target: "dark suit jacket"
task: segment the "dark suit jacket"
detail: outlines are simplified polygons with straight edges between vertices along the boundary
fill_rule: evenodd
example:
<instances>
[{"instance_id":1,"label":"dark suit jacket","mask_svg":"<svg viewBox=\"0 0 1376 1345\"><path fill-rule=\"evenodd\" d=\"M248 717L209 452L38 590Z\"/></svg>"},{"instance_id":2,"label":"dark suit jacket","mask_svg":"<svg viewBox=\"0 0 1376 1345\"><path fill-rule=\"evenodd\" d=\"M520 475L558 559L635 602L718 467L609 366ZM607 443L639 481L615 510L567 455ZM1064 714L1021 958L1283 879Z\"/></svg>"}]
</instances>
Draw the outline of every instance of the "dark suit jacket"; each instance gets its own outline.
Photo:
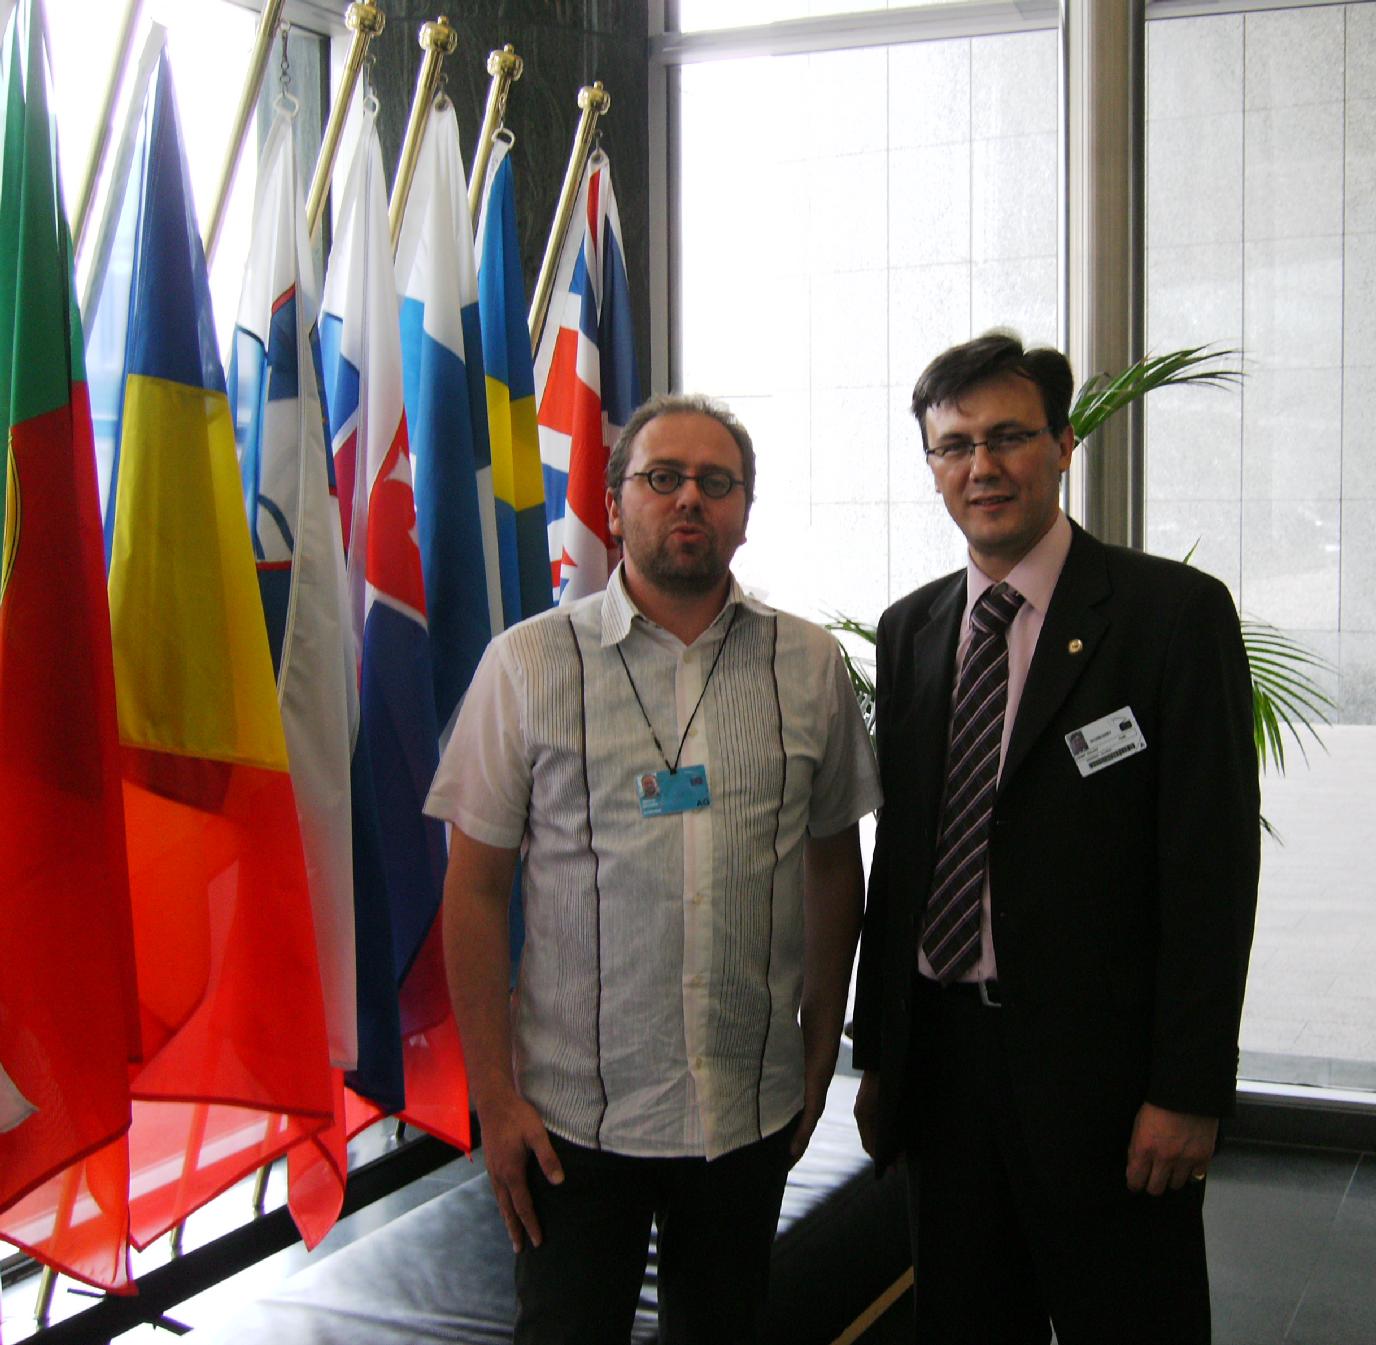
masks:
<instances>
[{"instance_id":1,"label":"dark suit jacket","mask_svg":"<svg viewBox=\"0 0 1376 1345\"><path fill-rule=\"evenodd\" d=\"M1185 565L1101 544L1076 526L1025 684L996 795L989 854L993 941L1007 1008L999 1011L1022 1129L1052 1181L1080 1182L1098 1155L1119 1184L1133 1116L1144 1099L1171 1109L1216 1117L1229 1113L1235 1089L1238 1027L1252 931L1259 860L1259 796L1248 668L1233 601L1222 583ZM905 1146L915 1093L913 993L918 932L931 881L959 628L967 593L964 570L918 589L888 609L878 626L877 725L884 803L877 830L857 989L854 1054L858 1067L880 1070L878 1164L882 1171ZM1148 746L1082 779L1064 736L1127 705Z\"/></svg>"}]
</instances>

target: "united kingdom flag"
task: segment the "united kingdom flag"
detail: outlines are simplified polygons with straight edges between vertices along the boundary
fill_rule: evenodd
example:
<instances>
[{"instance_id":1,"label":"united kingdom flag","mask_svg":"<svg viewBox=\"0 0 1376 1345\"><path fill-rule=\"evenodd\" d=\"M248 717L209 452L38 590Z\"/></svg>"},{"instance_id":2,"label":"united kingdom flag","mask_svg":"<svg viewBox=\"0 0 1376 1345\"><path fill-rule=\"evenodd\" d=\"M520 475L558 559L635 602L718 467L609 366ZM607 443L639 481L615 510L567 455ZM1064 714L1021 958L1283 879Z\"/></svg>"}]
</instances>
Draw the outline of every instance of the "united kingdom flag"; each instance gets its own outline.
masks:
<instances>
[{"instance_id":1,"label":"united kingdom flag","mask_svg":"<svg viewBox=\"0 0 1376 1345\"><path fill-rule=\"evenodd\" d=\"M617 548L609 533L605 505L605 470L611 447L640 399L629 291L619 219L607 156L599 150L591 156L581 184L575 220L559 262L549 317L535 361L537 412L544 476L553 594L561 604L602 589L617 559Z\"/></svg>"}]
</instances>

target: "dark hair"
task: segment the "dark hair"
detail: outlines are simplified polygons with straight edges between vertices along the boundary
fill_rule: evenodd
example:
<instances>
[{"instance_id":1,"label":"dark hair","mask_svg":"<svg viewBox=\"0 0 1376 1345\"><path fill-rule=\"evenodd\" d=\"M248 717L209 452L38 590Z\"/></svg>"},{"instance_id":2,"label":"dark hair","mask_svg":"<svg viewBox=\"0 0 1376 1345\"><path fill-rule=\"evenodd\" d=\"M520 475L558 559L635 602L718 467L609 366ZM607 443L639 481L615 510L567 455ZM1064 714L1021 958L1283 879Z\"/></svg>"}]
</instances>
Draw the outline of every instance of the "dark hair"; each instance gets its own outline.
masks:
<instances>
[{"instance_id":1,"label":"dark hair","mask_svg":"<svg viewBox=\"0 0 1376 1345\"><path fill-rule=\"evenodd\" d=\"M753 503L756 474L756 459L751 437L743 425L724 404L699 394L658 394L648 399L634 411L619 435L609 456L606 473L606 484L618 500L636 436L650 422L663 416L679 414L694 414L708 417L716 421L730 433L740 451L747 512Z\"/></svg>"},{"instance_id":2,"label":"dark hair","mask_svg":"<svg viewBox=\"0 0 1376 1345\"><path fill-rule=\"evenodd\" d=\"M932 406L952 402L976 386L1012 373L1027 379L1039 389L1050 431L1057 436L1069 425L1069 413L1073 391L1073 376L1069 362L1061 352L1048 348L1025 350L1019 337L1008 331L995 330L949 349L934 359L920 375L913 390L911 409L920 426L924 448L928 447L925 414Z\"/></svg>"}]
</instances>

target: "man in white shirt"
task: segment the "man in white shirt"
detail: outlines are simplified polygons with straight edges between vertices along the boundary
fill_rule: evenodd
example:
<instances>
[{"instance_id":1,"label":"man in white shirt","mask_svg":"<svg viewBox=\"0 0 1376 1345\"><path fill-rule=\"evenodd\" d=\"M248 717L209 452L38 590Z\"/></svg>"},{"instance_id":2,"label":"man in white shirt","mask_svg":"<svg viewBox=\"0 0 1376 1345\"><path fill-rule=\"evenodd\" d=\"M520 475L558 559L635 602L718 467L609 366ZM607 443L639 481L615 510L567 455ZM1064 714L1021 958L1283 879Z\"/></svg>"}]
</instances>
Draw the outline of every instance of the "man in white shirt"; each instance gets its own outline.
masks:
<instances>
[{"instance_id":1,"label":"man in white shirt","mask_svg":"<svg viewBox=\"0 0 1376 1345\"><path fill-rule=\"evenodd\" d=\"M453 823L444 930L448 971L490 1178L517 1255L517 1342L628 1340L654 1222L658 1230L658 1288L662 1339L708 1343L756 1340L767 1288L769 1256L788 1165L805 1150L833 1073L864 894L856 822L880 800L868 737L834 640L820 628L747 597L729 572L754 496L755 457L748 433L727 410L702 398L654 398L631 417L608 462L606 508L624 557L604 592L520 624L492 643L470 689L426 808ZM523 845L524 944L516 993L508 997L507 902Z\"/></svg>"}]
</instances>

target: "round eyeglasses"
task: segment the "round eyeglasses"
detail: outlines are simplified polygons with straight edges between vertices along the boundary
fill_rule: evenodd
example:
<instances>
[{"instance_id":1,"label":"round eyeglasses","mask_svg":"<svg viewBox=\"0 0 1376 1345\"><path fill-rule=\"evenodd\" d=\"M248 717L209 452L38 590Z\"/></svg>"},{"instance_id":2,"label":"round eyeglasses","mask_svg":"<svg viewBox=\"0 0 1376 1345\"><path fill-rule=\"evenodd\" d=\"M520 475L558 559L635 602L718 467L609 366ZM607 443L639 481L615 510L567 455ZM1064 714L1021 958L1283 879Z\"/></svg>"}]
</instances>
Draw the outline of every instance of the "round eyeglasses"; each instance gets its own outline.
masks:
<instances>
[{"instance_id":1,"label":"round eyeglasses","mask_svg":"<svg viewBox=\"0 0 1376 1345\"><path fill-rule=\"evenodd\" d=\"M744 486L745 482L734 477L725 469L710 469L694 475L664 465L643 471L628 473L629 477L643 478L654 492L661 495L673 495L688 481L694 481L703 495L712 500L721 500L728 496L735 486Z\"/></svg>"}]
</instances>

